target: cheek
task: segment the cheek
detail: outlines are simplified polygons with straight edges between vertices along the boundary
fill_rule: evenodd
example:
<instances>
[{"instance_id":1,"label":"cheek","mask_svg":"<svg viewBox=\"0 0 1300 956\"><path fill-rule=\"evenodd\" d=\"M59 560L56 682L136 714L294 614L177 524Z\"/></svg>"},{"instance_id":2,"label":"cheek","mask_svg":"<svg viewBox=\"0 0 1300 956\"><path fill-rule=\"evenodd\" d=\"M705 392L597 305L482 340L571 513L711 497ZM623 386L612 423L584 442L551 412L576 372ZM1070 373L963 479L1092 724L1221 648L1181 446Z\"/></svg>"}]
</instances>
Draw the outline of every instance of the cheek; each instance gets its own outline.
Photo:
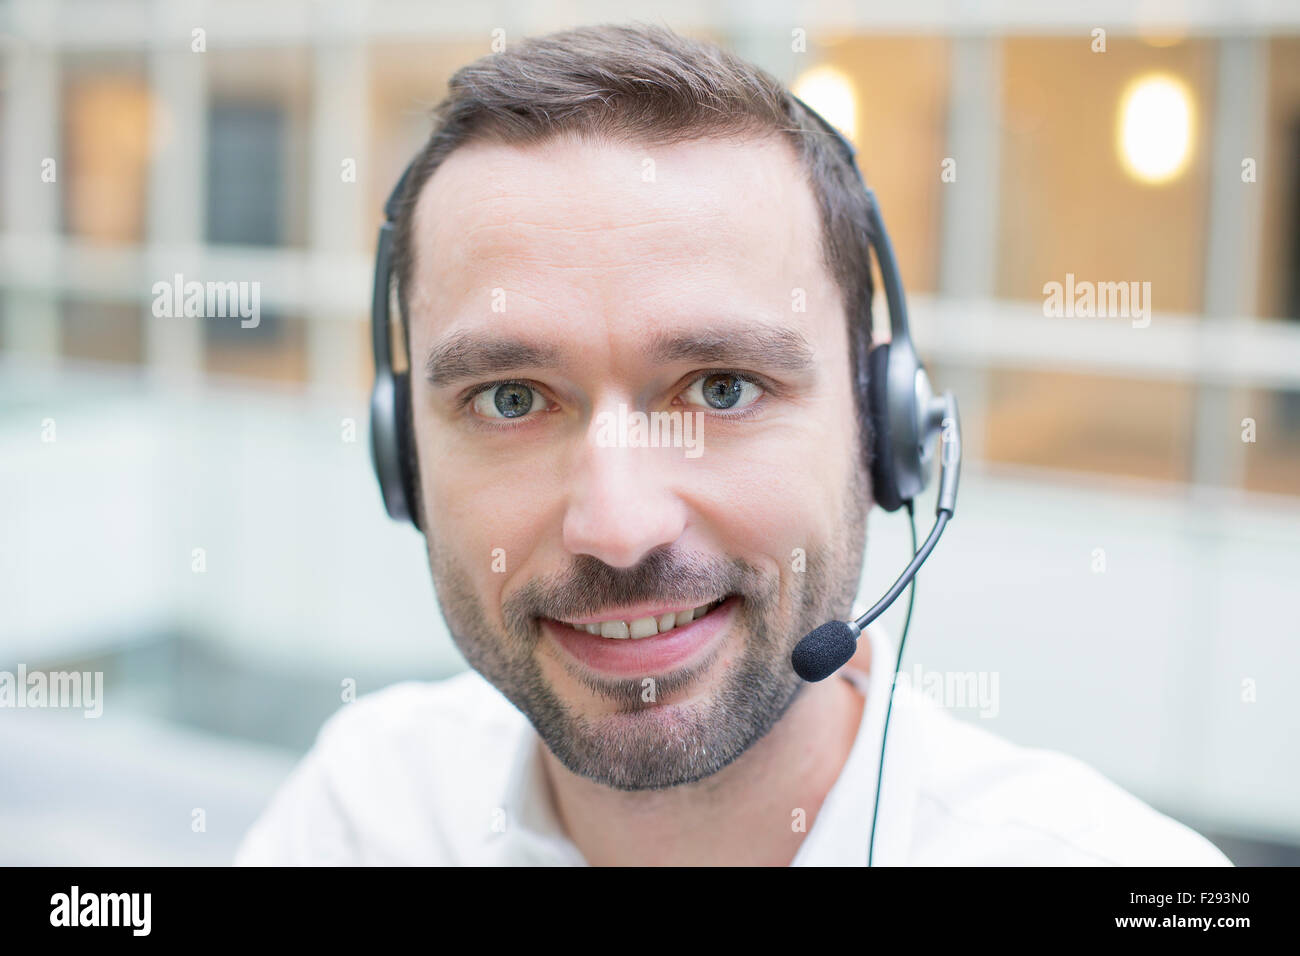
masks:
<instances>
[{"instance_id":1,"label":"cheek","mask_svg":"<svg viewBox=\"0 0 1300 956\"><path fill-rule=\"evenodd\" d=\"M420 483L431 540L446 560L454 563L488 597L499 593L524 560L533 546L547 506L542 492L529 477L529 470L516 463L508 465L473 460L464 441L454 430L439 422L422 421L417 414L414 424L418 440Z\"/></svg>"},{"instance_id":2,"label":"cheek","mask_svg":"<svg viewBox=\"0 0 1300 956\"><path fill-rule=\"evenodd\" d=\"M546 509L540 493L530 488L527 480L513 480L475 469L467 469L445 459L428 473L421 473L429 520L435 539L459 562L466 573L478 581L487 575L489 592L499 591L521 565L534 545Z\"/></svg>"},{"instance_id":3,"label":"cheek","mask_svg":"<svg viewBox=\"0 0 1300 956\"><path fill-rule=\"evenodd\" d=\"M800 428L771 435L767 441L746 449L743 462L723 449L685 494L708 523L721 529L720 546L740 553L767 554L786 565L792 548L808 549L828 542L843 522L846 508L846 477L858 451L850 441L834 441L827 432L814 432Z\"/></svg>"}]
</instances>

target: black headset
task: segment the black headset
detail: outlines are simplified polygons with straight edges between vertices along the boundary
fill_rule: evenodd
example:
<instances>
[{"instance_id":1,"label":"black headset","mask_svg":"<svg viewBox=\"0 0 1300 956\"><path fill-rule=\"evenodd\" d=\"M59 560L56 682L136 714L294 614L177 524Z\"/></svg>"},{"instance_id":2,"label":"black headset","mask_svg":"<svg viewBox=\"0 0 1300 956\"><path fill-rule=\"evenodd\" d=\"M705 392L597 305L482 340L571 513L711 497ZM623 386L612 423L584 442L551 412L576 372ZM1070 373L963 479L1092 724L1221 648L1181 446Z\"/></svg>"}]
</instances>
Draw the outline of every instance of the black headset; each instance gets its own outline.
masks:
<instances>
[{"instance_id":1,"label":"black headset","mask_svg":"<svg viewBox=\"0 0 1300 956\"><path fill-rule=\"evenodd\" d=\"M942 448L941 473L934 525L924 544L917 549L913 519L913 559L881 600L853 621L829 621L808 634L797 645L790 660L795 671L806 681L823 681L852 658L861 631L888 608L914 578L955 512L961 457L960 428L956 401L950 391L936 397L911 339L902 282L874 192L866 186L851 142L819 114L792 93L791 98L834 140L865 193L868 206L868 240L879 265L890 319L891 341L873 346L855 384L859 403L865 401L870 415L869 457L875 503L890 513L904 506L912 517L913 499L927 488L932 476L936 445ZM409 373L393 371L389 312L392 289L392 244L397 217L415 161L405 169L385 204L376 256L371 323L376 375L371 398L371 453L387 513L394 519L420 526L417 507L419 478L411 421ZM911 601L899 644L884 726L867 864L872 864L885 750L894 690L911 616Z\"/></svg>"},{"instance_id":2,"label":"black headset","mask_svg":"<svg viewBox=\"0 0 1300 956\"><path fill-rule=\"evenodd\" d=\"M371 399L371 442L372 462L378 479L385 508L392 520L409 521L419 530L418 510L412 504L418 500L418 467L414 453L411 423L409 372L394 372L391 346L390 305L392 290L392 250L396 220L407 182L417 159L405 168L384 206L384 221L380 228L376 256L371 315L371 326L375 373Z\"/></svg>"},{"instance_id":3,"label":"black headset","mask_svg":"<svg viewBox=\"0 0 1300 956\"><path fill-rule=\"evenodd\" d=\"M940 430L944 417L943 401L935 397L911 339L901 278L874 193L866 186L856 162L854 147L843 135L803 101L791 96L834 140L867 195L869 214L869 240L879 262L891 325L891 341L874 345L856 383L859 400L867 403L871 428L868 436L874 499L885 511L894 512L926 489L933 469L933 438ZM375 374L371 403L371 453L386 510L392 519L412 522L418 529L418 469L412 443L409 373L393 370L390 319L392 275L392 247L396 220L414 162L402 174L384 206L385 221L380 227L375 265L371 319Z\"/></svg>"}]
</instances>

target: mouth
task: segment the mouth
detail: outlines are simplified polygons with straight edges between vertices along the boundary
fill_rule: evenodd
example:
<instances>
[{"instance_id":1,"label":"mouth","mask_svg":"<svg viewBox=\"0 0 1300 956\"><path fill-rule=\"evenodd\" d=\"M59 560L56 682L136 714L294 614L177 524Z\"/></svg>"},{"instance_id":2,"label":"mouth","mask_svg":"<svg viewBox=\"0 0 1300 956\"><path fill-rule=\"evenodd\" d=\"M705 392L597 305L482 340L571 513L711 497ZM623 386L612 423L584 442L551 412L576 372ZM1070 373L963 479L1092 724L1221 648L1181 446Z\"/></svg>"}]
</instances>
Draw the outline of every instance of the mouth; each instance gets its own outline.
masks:
<instances>
[{"instance_id":1,"label":"mouth","mask_svg":"<svg viewBox=\"0 0 1300 956\"><path fill-rule=\"evenodd\" d=\"M727 632L735 609L741 599L736 595L725 595L704 604L677 609L639 608L626 617L606 613L575 621L541 618L544 630L567 654L593 670L616 676L646 677L698 662Z\"/></svg>"},{"instance_id":2,"label":"mouth","mask_svg":"<svg viewBox=\"0 0 1300 956\"><path fill-rule=\"evenodd\" d=\"M693 607L675 611L671 610L631 618L623 617L605 617L595 620L576 621L558 620L553 622L578 630L584 630L591 635L612 640L639 640L671 632L703 617L720 606L728 597L724 596L714 601Z\"/></svg>"}]
</instances>

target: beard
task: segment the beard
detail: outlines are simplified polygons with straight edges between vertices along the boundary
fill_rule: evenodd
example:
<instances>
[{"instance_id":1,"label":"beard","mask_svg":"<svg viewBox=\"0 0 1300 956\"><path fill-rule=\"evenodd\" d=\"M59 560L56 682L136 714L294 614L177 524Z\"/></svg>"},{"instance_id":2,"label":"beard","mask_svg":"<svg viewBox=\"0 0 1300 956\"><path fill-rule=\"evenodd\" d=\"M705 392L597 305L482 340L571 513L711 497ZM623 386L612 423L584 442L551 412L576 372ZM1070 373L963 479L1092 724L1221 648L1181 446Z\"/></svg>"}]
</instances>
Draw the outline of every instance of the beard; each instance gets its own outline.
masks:
<instances>
[{"instance_id":1,"label":"beard","mask_svg":"<svg viewBox=\"0 0 1300 956\"><path fill-rule=\"evenodd\" d=\"M449 632L468 663L524 713L552 753L569 771L611 788L627 791L662 789L700 781L726 767L773 728L805 686L790 666L790 653L803 636L825 621L849 616L862 568L870 489L864 475L855 469L851 476L844 517L831 541L807 548L805 570L788 575L789 586L783 594L779 572L766 573L744 560L658 548L631 569L616 569L590 555L578 555L566 571L527 582L503 603L504 632L490 620L461 563L435 546L430 533L428 550L435 587ZM599 715L584 715L559 696L541 668L542 617L561 620L597 613L607 607L654 601L703 604L727 594L738 598L728 642L741 647L740 656L711 689L702 681L723 650L721 641L703 660L645 680L599 677L563 655L561 663L572 679L611 709ZM695 689L692 699L673 704L673 695Z\"/></svg>"}]
</instances>

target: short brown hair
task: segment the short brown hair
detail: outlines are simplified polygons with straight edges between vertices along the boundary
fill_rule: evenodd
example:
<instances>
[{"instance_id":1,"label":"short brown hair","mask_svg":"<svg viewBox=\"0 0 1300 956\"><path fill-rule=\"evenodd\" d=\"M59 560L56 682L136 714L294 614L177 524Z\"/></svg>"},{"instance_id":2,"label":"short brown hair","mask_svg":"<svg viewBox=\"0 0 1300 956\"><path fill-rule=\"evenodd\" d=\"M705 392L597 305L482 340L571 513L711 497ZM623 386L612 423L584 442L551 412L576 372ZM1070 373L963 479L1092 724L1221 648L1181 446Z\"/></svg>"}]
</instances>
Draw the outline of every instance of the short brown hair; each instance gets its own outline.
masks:
<instances>
[{"instance_id":1,"label":"short brown hair","mask_svg":"<svg viewBox=\"0 0 1300 956\"><path fill-rule=\"evenodd\" d=\"M855 171L826 132L776 78L712 44L682 37L663 26L635 24L582 27L525 40L503 52L487 55L457 71L450 80L448 94L434 110L435 129L413 163L396 217L393 256L403 325L406 321L409 281L414 266L413 231L414 207L423 187L452 150L477 139L522 144L570 133L652 145L734 135L780 133L790 137L820 210L824 262L841 292L847 318L864 470L871 467L867 447L870 428L865 387L871 338L872 275L870 266L868 200Z\"/></svg>"}]
</instances>

